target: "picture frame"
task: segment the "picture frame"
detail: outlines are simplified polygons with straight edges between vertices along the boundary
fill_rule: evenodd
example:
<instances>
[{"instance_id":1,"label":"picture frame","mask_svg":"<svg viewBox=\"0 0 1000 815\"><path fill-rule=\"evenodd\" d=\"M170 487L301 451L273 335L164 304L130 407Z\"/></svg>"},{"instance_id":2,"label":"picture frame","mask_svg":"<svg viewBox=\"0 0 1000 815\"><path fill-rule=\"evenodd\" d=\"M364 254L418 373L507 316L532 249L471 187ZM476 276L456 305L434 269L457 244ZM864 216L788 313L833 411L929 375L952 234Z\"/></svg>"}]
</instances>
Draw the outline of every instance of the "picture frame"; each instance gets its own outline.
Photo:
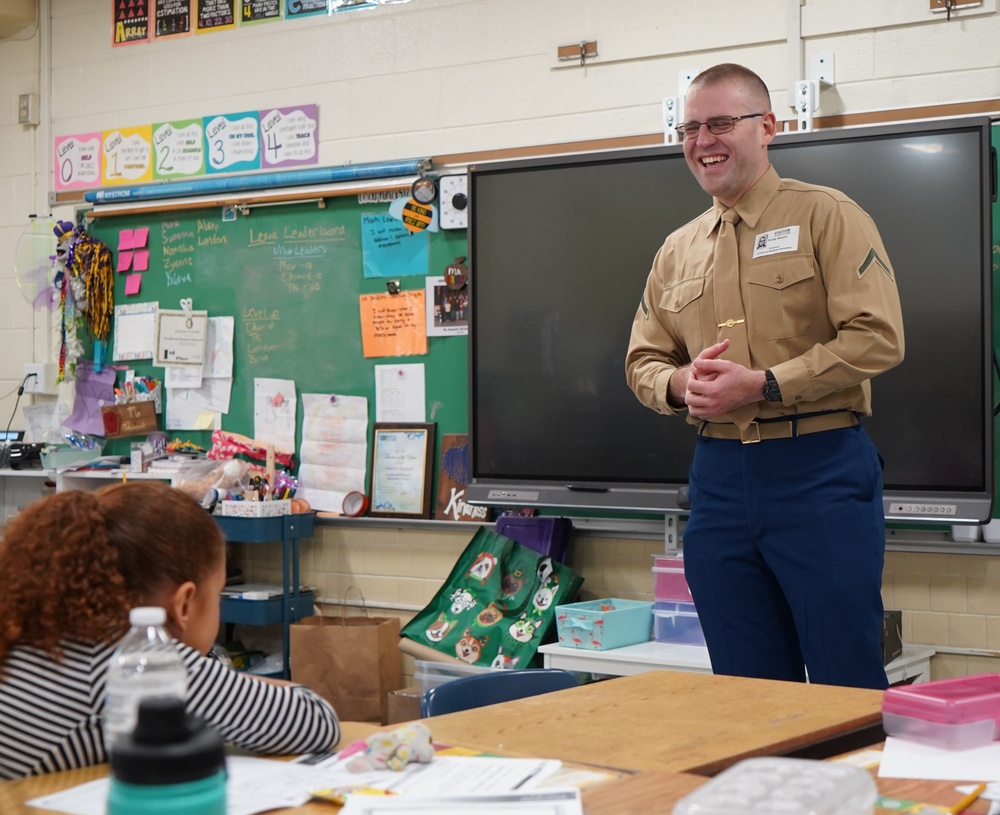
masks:
<instances>
[{"instance_id":1,"label":"picture frame","mask_svg":"<svg viewBox=\"0 0 1000 815\"><path fill-rule=\"evenodd\" d=\"M435 452L435 423L375 422L373 426L373 434L370 458L371 490L369 516L420 519L430 519L432 503L432 471Z\"/></svg>"}]
</instances>

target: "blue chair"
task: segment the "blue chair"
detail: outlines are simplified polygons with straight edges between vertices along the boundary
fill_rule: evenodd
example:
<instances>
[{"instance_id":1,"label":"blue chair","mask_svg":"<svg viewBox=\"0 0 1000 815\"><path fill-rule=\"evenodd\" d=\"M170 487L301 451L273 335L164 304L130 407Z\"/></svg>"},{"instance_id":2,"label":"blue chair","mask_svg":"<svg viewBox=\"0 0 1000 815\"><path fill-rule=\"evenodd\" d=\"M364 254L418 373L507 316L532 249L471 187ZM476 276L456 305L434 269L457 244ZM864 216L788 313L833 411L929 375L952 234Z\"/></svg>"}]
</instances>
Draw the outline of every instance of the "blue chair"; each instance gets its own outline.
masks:
<instances>
[{"instance_id":1,"label":"blue chair","mask_svg":"<svg viewBox=\"0 0 1000 815\"><path fill-rule=\"evenodd\" d=\"M561 669L524 669L520 670L500 670L459 678L428 689L421 697L421 717L425 718L542 694L578 686L578 682L572 673Z\"/></svg>"}]
</instances>

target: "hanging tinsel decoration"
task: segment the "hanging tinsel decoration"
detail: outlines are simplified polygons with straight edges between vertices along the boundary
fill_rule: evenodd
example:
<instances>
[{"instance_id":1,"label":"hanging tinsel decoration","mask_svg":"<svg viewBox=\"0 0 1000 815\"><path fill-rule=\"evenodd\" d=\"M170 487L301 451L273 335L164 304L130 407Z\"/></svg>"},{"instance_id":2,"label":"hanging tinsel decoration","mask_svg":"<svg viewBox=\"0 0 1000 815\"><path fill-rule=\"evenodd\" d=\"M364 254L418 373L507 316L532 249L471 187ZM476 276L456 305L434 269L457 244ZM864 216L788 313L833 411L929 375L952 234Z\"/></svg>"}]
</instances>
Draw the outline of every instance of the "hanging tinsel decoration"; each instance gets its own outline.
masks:
<instances>
[{"instance_id":1,"label":"hanging tinsel decoration","mask_svg":"<svg viewBox=\"0 0 1000 815\"><path fill-rule=\"evenodd\" d=\"M114 305L114 273L112 255L110 250L105 243L88 235L82 226L77 228L77 237L72 248L72 261L66 265L71 278L82 282L86 304L83 310L84 321L92 337L102 342L106 341L110 332Z\"/></svg>"}]
</instances>

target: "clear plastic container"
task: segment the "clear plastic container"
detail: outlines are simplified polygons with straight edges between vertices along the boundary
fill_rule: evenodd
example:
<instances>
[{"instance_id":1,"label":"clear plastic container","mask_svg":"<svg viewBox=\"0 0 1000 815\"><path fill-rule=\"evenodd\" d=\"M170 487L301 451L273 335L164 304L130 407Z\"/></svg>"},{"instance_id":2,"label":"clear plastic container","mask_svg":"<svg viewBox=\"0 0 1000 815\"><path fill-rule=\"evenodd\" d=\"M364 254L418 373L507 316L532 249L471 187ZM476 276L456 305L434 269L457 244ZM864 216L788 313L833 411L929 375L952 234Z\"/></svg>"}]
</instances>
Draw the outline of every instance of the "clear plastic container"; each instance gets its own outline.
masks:
<instances>
[{"instance_id":1,"label":"clear plastic container","mask_svg":"<svg viewBox=\"0 0 1000 815\"><path fill-rule=\"evenodd\" d=\"M657 601L654 605L654 639L658 642L666 642L684 644L705 645L705 638L695 605L691 603Z\"/></svg>"},{"instance_id":2,"label":"clear plastic container","mask_svg":"<svg viewBox=\"0 0 1000 815\"><path fill-rule=\"evenodd\" d=\"M165 609L157 607L136 607L131 610L129 619L131 627L109 661L106 683L106 695L103 719L105 746L110 753L115 743L124 733L132 732L136 724L139 701L159 696L186 698L187 676L181 655L163 628L166 618Z\"/></svg>"},{"instance_id":3,"label":"clear plastic container","mask_svg":"<svg viewBox=\"0 0 1000 815\"><path fill-rule=\"evenodd\" d=\"M994 673L934 681L890 688L885 692L882 703L883 727L888 735L950 749L965 749L988 744L1000 736L1000 674Z\"/></svg>"},{"instance_id":4,"label":"clear plastic container","mask_svg":"<svg viewBox=\"0 0 1000 815\"><path fill-rule=\"evenodd\" d=\"M872 815L877 795L875 782L867 771L847 764L780 757L748 758L727 769L677 802L673 809L673 815L751 815L756 813L775 815Z\"/></svg>"}]
</instances>

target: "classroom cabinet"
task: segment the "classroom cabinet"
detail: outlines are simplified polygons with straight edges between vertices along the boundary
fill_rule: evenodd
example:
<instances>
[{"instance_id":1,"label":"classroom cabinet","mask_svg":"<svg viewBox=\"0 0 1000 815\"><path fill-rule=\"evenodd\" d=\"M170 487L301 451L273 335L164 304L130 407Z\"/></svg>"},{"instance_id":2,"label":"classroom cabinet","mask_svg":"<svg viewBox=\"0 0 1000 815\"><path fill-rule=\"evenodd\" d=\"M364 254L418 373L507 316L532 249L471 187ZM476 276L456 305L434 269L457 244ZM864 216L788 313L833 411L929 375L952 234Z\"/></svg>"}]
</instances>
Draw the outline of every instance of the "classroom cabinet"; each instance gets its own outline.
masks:
<instances>
[{"instance_id":1,"label":"classroom cabinet","mask_svg":"<svg viewBox=\"0 0 1000 815\"><path fill-rule=\"evenodd\" d=\"M300 587L299 550L300 539L312 537L314 526L314 513L298 513L284 516L253 518L214 516L227 541L253 545L281 545L282 580L278 596L265 599L245 599L233 596L221 596L220 620L225 624L262 625L280 624L283 656L282 670L271 675L290 679L289 644L291 623L312 614L315 599L313 591L302 591Z\"/></svg>"}]
</instances>

